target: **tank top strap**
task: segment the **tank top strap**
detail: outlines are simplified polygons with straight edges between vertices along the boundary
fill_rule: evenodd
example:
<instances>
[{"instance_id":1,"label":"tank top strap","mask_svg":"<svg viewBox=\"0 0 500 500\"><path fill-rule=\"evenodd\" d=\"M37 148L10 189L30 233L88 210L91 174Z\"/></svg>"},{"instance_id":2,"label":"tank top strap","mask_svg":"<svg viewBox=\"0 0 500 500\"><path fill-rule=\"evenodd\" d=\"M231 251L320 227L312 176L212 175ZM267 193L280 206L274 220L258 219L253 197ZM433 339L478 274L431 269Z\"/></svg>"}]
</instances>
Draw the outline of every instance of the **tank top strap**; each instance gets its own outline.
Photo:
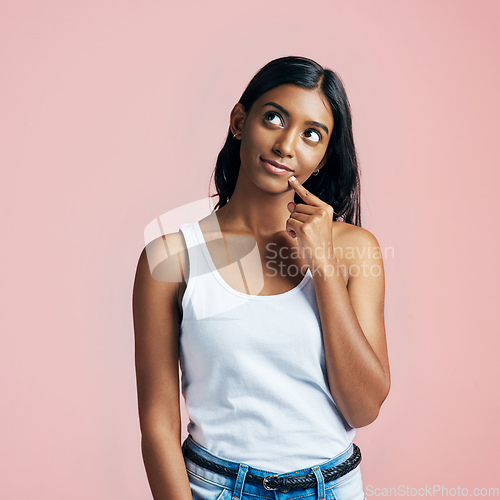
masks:
<instances>
[{"instance_id":1,"label":"tank top strap","mask_svg":"<svg viewBox=\"0 0 500 500\"><path fill-rule=\"evenodd\" d=\"M188 282L194 282L196 278L212 272L208 264L205 257L203 248L204 242L200 240L196 226L197 222L192 222L180 225L179 229L183 236L186 244L189 265L188 278Z\"/></svg>"},{"instance_id":2,"label":"tank top strap","mask_svg":"<svg viewBox=\"0 0 500 500\"><path fill-rule=\"evenodd\" d=\"M183 236L188 250L198 245L198 239L197 234L194 227L195 223L192 222L188 223L180 224L179 229Z\"/></svg>"}]
</instances>

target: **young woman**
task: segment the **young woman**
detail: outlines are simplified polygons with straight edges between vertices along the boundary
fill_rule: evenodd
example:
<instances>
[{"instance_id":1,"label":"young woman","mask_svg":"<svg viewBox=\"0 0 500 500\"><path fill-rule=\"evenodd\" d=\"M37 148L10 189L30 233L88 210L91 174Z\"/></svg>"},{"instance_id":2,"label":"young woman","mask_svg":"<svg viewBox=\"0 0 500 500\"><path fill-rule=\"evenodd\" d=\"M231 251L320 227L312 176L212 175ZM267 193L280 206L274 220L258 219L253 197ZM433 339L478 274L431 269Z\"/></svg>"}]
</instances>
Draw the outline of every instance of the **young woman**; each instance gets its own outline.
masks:
<instances>
[{"instance_id":1,"label":"young woman","mask_svg":"<svg viewBox=\"0 0 500 500\"><path fill-rule=\"evenodd\" d=\"M359 449L353 442L356 429L374 422L391 386L384 322L384 266L376 237L361 227L359 175L351 125L350 106L339 76L308 58L288 56L271 61L256 74L230 114L230 129L216 164L215 183L219 200L213 212L203 220L180 226L180 231L157 238L144 249L138 262L133 298L138 398L144 463L154 500L364 499ZM189 415L188 437L180 446L179 361L182 373L182 389Z\"/></svg>"}]
</instances>

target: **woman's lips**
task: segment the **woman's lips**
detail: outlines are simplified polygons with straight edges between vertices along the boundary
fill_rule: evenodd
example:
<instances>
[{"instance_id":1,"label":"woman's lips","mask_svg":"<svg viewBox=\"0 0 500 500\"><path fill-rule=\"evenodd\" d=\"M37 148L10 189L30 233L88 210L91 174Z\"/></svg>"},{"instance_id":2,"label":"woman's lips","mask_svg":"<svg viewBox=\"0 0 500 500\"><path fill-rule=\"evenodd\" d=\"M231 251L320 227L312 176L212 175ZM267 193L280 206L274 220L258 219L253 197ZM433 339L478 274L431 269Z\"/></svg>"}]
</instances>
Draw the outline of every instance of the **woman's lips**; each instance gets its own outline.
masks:
<instances>
[{"instance_id":1,"label":"woman's lips","mask_svg":"<svg viewBox=\"0 0 500 500\"><path fill-rule=\"evenodd\" d=\"M264 167L271 173L282 175L289 173L292 173L292 170L285 166L277 166L281 164L278 164L278 163L271 160L264 159L261 157L260 159L263 163Z\"/></svg>"}]
</instances>

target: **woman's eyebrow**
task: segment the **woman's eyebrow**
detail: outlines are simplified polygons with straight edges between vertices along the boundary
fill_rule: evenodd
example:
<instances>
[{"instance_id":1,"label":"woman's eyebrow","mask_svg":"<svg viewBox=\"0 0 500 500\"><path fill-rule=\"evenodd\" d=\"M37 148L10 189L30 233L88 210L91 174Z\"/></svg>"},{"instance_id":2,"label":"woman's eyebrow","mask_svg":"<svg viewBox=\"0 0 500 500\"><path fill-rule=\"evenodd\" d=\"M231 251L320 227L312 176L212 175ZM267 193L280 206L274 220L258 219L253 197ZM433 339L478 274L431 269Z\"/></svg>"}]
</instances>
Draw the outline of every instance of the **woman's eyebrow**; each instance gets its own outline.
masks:
<instances>
[{"instance_id":1,"label":"woman's eyebrow","mask_svg":"<svg viewBox=\"0 0 500 500\"><path fill-rule=\"evenodd\" d=\"M268 102L264 104L264 106L269 105L273 106L280 110L281 111L289 118L290 114L285 108L278 104L274 102ZM304 124L316 126L323 129L327 134L329 134L329 130L328 129L325 125L315 121L308 121Z\"/></svg>"}]
</instances>

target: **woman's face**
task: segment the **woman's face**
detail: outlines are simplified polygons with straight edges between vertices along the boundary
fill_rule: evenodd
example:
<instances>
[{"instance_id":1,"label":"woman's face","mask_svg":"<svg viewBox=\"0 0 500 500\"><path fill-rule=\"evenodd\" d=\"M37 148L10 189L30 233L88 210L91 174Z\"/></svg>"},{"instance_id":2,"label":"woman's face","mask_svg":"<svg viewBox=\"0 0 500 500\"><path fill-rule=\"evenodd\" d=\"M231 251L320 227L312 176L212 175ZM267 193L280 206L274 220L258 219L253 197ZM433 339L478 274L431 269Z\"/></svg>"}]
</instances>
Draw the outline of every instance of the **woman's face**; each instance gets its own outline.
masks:
<instances>
[{"instance_id":1,"label":"woman's face","mask_svg":"<svg viewBox=\"0 0 500 500\"><path fill-rule=\"evenodd\" d=\"M324 164L328 143L334 126L332 113L327 100L319 89L310 90L291 84L285 84L268 91L255 101L247 115L239 102L234 108L231 117L233 133L240 132L241 145L240 152L241 161L240 172L245 174L262 189L276 193L291 189L287 181L293 174L302 184L318 168ZM277 169L264 160L275 162L288 168L289 170Z\"/></svg>"}]
</instances>

